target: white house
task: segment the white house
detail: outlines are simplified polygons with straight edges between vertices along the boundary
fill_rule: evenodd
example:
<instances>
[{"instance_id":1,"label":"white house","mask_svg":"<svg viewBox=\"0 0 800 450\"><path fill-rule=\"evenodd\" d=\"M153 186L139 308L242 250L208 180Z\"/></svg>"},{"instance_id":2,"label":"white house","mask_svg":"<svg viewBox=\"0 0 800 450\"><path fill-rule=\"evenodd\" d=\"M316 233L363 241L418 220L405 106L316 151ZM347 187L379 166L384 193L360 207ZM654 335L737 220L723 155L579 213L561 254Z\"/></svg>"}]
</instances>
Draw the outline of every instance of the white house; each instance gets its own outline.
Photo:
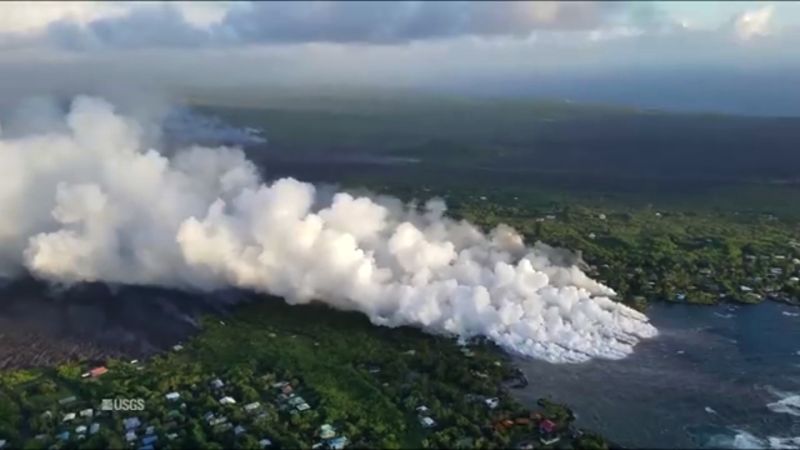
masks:
<instances>
[{"instance_id":1,"label":"white house","mask_svg":"<svg viewBox=\"0 0 800 450\"><path fill-rule=\"evenodd\" d=\"M127 442L131 442L135 441L137 437L135 432L133 431L128 431L125 436L125 438Z\"/></svg>"},{"instance_id":2,"label":"white house","mask_svg":"<svg viewBox=\"0 0 800 450\"><path fill-rule=\"evenodd\" d=\"M87 428L85 425L81 425L77 427L76 426L75 433L78 434L84 434L87 432Z\"/></svg>"},{"instance_id":3,"label":"white house","mask_svg":"<svg viewBox=\"0 0 800 450\"><path fill-rule=\"evenodd\" d=\"M71 421L75 419L76 415L75 413L67 413L63 418L62 422L67 422Z\"/></svg>"},{"instance_id":4,"label":"white house","mask_svg":"<svg viewBox=\"0 0 800 450\"><path fill-rule=\"evenodd\" d=\"M224 382L218 378L216 378L211 382L211 386L216 389L221 389L223 386L224 388Z\"/></svg>"},{"instance_id":5,"label":"white house","mask_svg":"<svg viewBox=\"0 0 800 450\"><path fill-rule=\"evenodd\" d=\"M141 424L141 423L138 417L132 417L123 420L123 424L125 429L128 430L132 430L138 428Z\"/></svg>"},{"instance_id":6,"label":"white house","mask_svg":"<svg viewBox=\"0 0 800 450\"><path fill-rule=\"evenodd\" d=\"M272 444L271 440L265 438L261 440L260 439L259 444L262 449L271 446Z\"/></svg>"},{"instance_id":7,"label":"white house","mask_svg":"<svg viewBox=\"0 0 800 450\"><path fill-rule=\"evenodd\" d=\"M252 412L256 410L260 407L260 403L258 402L252 402L254 403L250 403L244 406L244 410L247 412Z\"/></svg>"},{"instance_id":8,"label":"white house","mask_svg":"<svg viewBox=\"0 0 800 450\"><path fill-rule=\"evenodd\" d=\"M495 397L491 398L488 398L484 400L484 402L488 408L493 409L495 409L499 404L499 399Z\"/></svg>"},{"instance_id":9,"label":"white house","mask_svg":"<svg viewBox=\"0 0 800 450\"><path fill-rule=\"evenodd\" d=\"M165 398L169 401L175 401L179 399L180 398L180 394L177 392L171 392L167 394L166 393Z\"/></svg>"},{"instance_id":10,"label":"white house","mask_svg":"<svg viewBox=\"0 0 800 450\"><path fill-rule=\"evenodd\" d=\"M89 418L93 417L93 409L89 408L80 411L79 415L82 417Z\"/></svg>"},{"instance_id":11,"label":"white house","mask_svg":"<svg viewBox=\"0 0 800 450\"><path fill-rule=\"evenodd\" d=\"M229 396L226 396L221 399L220 398L220 403L224 405L232 404L236 404L236 400Z\"/></svg>"},{"instance_id":12,"label":"white house","mask_svg":"<svg viewBox=\"0 0 800 450\"><path fill-rule=\"evenodd\" d=\"M428 417L420 417L420 422L424 428L430 428L434 427L436 423L435 422L432 418Z\"/></svg>"},{"instance_id":13,"label":"white house","mask_svg":"<svg viewBox=\"0 0 800 450\"><path fill-rule=\"evenodd\" d=\"M100 424L98 423L92 423L89 429L89 433L91 434L95 434L99 431L100 427Z\"/></svg>"}]
</instances>

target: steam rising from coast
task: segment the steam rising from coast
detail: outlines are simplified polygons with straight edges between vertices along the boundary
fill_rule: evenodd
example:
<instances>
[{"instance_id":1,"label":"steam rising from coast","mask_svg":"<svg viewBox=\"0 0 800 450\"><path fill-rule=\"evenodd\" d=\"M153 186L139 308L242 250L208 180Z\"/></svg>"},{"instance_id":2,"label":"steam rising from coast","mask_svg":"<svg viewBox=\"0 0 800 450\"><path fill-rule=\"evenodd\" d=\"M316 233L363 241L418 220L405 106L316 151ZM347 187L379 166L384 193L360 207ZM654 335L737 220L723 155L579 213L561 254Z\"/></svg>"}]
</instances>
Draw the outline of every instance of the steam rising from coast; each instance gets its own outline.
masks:
<instances>
[{"instance_id":1,"label":"steam rising from coast","mask_svg":"<svg viewBox=\"0 0 800 450\"><path fill-rule=\"evenodd\" d=\"M188 147L167 156L144 146L142 126L116 113L111 105L101 99L78 97L64 119L49 131L0 139L0 276L12 276L28 271L41 278L56 282L98 281L208 290L232 285L285 297L291 304L320 300L340 309L361 311L375 324L391 326L414 325L434 333L446 333L465 338L482 335L515 352L555 362L584 361L593 358L621 358L631 353L637 341L657 334L644 315L611 300L612 290L590 279L576 265L568 265L563 251L538 243L528 247L513 229L501 225L486 235L469 223L446 218L444 202L434 199L415 209L390 197L359 197L346 193L322 196L313 185L288 178L266 184L240 149Z\"/></svg>"}]
</instances>

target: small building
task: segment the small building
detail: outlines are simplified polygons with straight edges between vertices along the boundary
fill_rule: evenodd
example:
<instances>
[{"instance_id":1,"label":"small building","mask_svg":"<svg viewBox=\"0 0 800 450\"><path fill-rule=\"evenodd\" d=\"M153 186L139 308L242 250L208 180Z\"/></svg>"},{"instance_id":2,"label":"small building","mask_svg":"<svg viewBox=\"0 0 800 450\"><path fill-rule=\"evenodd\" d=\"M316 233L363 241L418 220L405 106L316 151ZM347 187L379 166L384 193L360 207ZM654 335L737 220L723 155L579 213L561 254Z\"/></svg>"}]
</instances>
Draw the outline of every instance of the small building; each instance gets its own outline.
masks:
<instances>
[{"instance_id":1,"label":"small building","mask_svg":"<svg viewBox=\"0 0 800 450\"><path fill-rule=\"evenodd\" d=\"M173 440L177 438L178 436L178 434L173 432L166 435L167 439L169 440Z\"/></svg>"},{"instance_id":2,"label":"small building","mask_svg":"<svg viewBox=\"0 0 800 450\"><path fill-rule=\"evenodd\" d=\"M342 436L332 439L327 442L328 447L333 450L340 450L344 449L348 441L348 440L345 436Z\"/></svg>"},{"instance_id":3,"label":"small building","mask_svg":"<svg viewBox=\"0 0 800 450\"><path fill-rule=\"evenodd\" d=\"M229 396L226 396L220 399L220 403L223 405L229 405L236 404L236 400Z\"/></svg>"},{"instance_id":4,"label":"small building","mask_svg":"<svg viewBox=\"0 0 800 450\"><path fill-rule=\"evenodd\" d=\"M421 405L416 408L416 411L421 414L427 413L429 410L429 408L425 405Z\"/></svg>"},{"instance_id":5,"label":"small building","mask_svg":"<svg viewBox=\"0 0 800 450\"><path fill-rule=\"evenodd\" d=\"M754 290L750 287L745 285L741 285L740 287L740 291L743 292L751 292Z\"/></svg>"},{"instance_id":6,"label":"small building","mask_svg":"<svg viewBox=\"0 0 800 450\"><path fill-rule=\"evenodd\" d=\"M204 420L208 422L212 420L214 418L214 414L211 412L206 412L203 417Z\"/></svg>"},{"instance_id":7,"label":"small building","mask_svg":"<svg viewBox=\"0 0 800 450\"><path fill-rule=\"evenodd\" d=\"M245 433L246 431L246 429L241 425L237 425L234 429L234 433L235 435L239 435Z\"/></svg>"},{"instance_id":8,"label":"small building","mask_svg":"<svg viewBox=\"0 0 800 450\"><path fill-rule=\"evenodd\" d=\"M148 445L152 445L156 443L158 439L158 437L154 435L149 435L151 436L147 436L143 437L141 441L142 445L146 446Z\"/></svg>"},{"instance_id":9,"label":"small building","mask_svg":"<svg viewBox=\"0 0 800 450\"><path fill-rule=\"evenodd\" d=\"M155 427L153 426L148 426L145 431L145 435L151 435L155 434Z\"/></svg>"},{"instance_id":10,"label":"small building","mask_svg":"<svg viewBox=\"0 0 800 450\"><path fill-rule=\"evenodd\" d=\"M68 441L70 437L70 433L67 431L65 431L57 435L57 438L62 441Z\"/></svg>"},{"instance_id":11,"label":"small building","mask_svg":"<svg viewBox=\"0 0 800 450\"><path fill-rule=\"evenodd\" d=\"M247 412L252 412L260 408L260 403L258 402L254 402L244 405L244 410Z\"/></svg>"},{"instance_id":12,"label":"small building","mask_svg":"<svg viewBox=\"0 0 800 450\"><path fill-rule=\"evenodd\" d=\"M177 352L183 350L184 347L180 344L177 344L173 346L172 349Z\"/></svg>"},{"instance_id":13,"label":"small building","mask_svg":"<svg viewBox=\"0 0 800 450\"><path fill-rule=\"evenodd\" d=\"M74 413L68 413L66 414L65 414L62 420L62 422L68 422L73 420L76 418L76 414Z\"/></svg>"},{"instance_id":14,"label":"small building","mask_svg":"<svg viewBox=\"0 0 800 450\"><path fill-rule=\"evenodd\" d=\"M489 409L495 409L498 405L499 407L499 400L496 396L492 398L488 398L484 400L484 402Z\"/></svg>"},{"instance_id":15,"label":"small building","mask_svg":"<svg viewBox=\"0 0 800 450\"><path fill-rule=\"evenodd\" d=\"M85 434L87 431L87 427L84 425L79 425L79 426L75 428L75 433L78 434Z\"/></svg>"},{"instance_id":16,"label":"small building","mask_svg":"<svg viewBox=\"0 0 800 450\"><path fill-rule=\"evenodd\" d=\"M90 376L93 378L97 378L107 373L108 369L104 366L100 366L94 368L89 371Z\"/></svg>"},{"instance_id":17,"label":"small building","mask_svg":"<svg viewBox=\"0 0 800 450\"><path fill-rule=\"evenodd\" d=\"M431 428L435 426L436 422L430 417L424 416L426 417L420 417L419 420L421 425L425 428Z\"/></svg>"},{"instance_id":18,"label":"small building","mask_svg":"<svg viewBox=\"0 0 800 450\"><path fill-rule=\"evenodd\" d=\"M93 416L93 409L89 408L88 408L79 412L80 417L88 418L92 418Z\"/></svg>"},{"instance_id":19,"label":"small building","mask_svg":"<svg viewBox=\"0 0 800 450\"><path fill-rule=\"evenodd\" d=\"M223 381L218 378L216 378L211 382L211 386L215 389L221 389L225 385Z\"/></svg>"},{"instance_id":20,"label":"small building","mask_svg":"<svg viewBox=\"0 0 800 450\"><path fill-rule=\"evenodd\" d=\"M128 431L133 430L137 428L141 425L141 423L138 417L130 417L132 418L127 418L123 420L123 424L124 428Z\"/></svg>"},{"instance_id":21,"label":"small building","mask_svg":"<svg viewBox=\"0 0 800 450\"><path fill-rule=\"evenodd\" d=\"M165 395L166 400L171 401L178 401L176 400L180 399L180 394L177 392L171 392Z\"/></svg>"},{"instance_id":22,"label":"small building","mask_svg":"<svg viewBox=\"0 0 800 450\"><path fill-rule=\"evenodd\" d=\"M308 405L308 403L303 402L296 406L296 409L301 412L305 411L310 409L310 405Z\"/></svg>"},{"instance_id":23,"label":"small building","mask_svg":"<svg viewBox=\"0 0 800 450\"><path fill-rule=\"evenodd\" d=\"M76 401L76 397L74 396L68 396L70 397L66 397L59 400L59 404L63 406L74 402Z\"/></svg>"},{"instance_id":24,"label":"small building","mask_svg":"<svg viewBox=\"0 0 800 450\"><path fill-rule=\"evenodd\" d=\"M555 432L557 427L555 423L552 421L548 419L543 419L539 424L539 428L540 432L546 434L550 434Z\"/></svg>"},{"instance_id":25,"label":"small building","mask_svg":"<svg viewBox=\"0 0 800 450\"><path fill-rule=\"evenodd\" d=\"M89 433L92 434L96 434L100 429L100 424L95 422L96 423L92 423L89 428Z\"/></svg>"},{"instance_id":26,"label":"small building","mask_svg":"<svg viewBox=\"0 0 800 450\"><path fill-rule=\"evenodd\" d=\"M137 438L135 431L128 431L125 436L125 440L128 442L134 442Z\"/></svg>"},{"instance_id":27,"label":"small building","mask_svg":"<svg viewBox=\"0 0 800 450\"><path fill-rule=\"evenodd\" d=\"M286 384L281 387L281 392L284 394L288 395L293 393L293 388L290 384Z\"/></svg>"},{"instance_id":28,"label":"small building","mask_svg":"<svg viewBox=\"0 0 800 450\"><path fill-rule=\"evenodd\" d=\"M0 439L0 449L2 449L6 446L7 442L5 439Z\"/></svg>"},{"instance_id":29,"label":"small building","mask_svg":"<svg viewBox=\"0 0 800 450\"><path fill-rule=\"evenodd\" d=\"M332 425L328 424L322 424L324 425L320 426L319 433L320 438L325 440L334 438L336 435L336 431Z\"/></svg>"},{"instance_id":30,"label":"small building","mask_svg":"<svg viewBox=\"0 0 800 450\"><path fill-rule=\"evenodd\" d=\"M259 441L259 447L263 449L271 446L272 445L272 441L270 439L264 438Z\"/></svg>"}]
</instances>

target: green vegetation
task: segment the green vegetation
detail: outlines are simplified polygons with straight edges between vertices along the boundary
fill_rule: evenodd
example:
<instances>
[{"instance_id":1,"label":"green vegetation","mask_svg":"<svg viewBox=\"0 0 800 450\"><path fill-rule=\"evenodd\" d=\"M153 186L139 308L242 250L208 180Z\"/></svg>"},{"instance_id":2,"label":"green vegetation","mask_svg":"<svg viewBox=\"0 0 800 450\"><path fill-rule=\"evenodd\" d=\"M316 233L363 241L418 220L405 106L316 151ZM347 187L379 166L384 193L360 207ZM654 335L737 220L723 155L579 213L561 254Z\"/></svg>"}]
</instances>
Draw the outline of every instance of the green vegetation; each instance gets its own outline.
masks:
<instances>
[{"instance_id":1,"label":"green vegetation","mask_svg":"<svg viewBox=\"0 0 800 450\"><path fill-rule=\"evenodd\" d=\"M288 306L281 299L261 297L239 308L232 317L203 319L203 332L175 350L143 362L105 361L108 372L97 377L80 375L93 366L87 363L72 363L57 368L7 372L0 375L0 436L14 445L35 448L122 448L130 438L132 448L145 447L154 439L156 448L309 448L320 443L320 448L354 447L403 448L506 447L520 443L543 447L539 424L551 420L556 429L545 436L559 438L559 447L608 447L601 437L573 429L573 414L565 407L542 400L540 411L529 411L510 398L507 385L520 378L507 356L483 339L463 347L450 338L430 336L412 328L373 327L361 314L334 311L322 305ZM104 411L102 399L117 399L115 406L129 411ZM126 428L126 424L134 417L140 422ZM135 399L144 400L140 409ZM133 401L123 405L121 399Z\"/></svg>"}]
</instances>

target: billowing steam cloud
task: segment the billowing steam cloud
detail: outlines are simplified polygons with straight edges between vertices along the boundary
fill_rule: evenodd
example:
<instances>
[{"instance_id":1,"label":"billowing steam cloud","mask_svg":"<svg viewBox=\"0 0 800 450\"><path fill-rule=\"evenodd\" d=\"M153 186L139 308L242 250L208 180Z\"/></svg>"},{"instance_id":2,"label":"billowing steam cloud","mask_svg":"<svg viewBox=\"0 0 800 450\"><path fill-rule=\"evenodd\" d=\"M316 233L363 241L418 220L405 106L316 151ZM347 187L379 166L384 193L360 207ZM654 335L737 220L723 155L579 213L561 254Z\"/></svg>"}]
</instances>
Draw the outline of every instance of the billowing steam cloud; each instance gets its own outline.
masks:
<instances>
[{"instance_id":1,"label":"billowing steam cloud","mask_svg":"<svg viewBox=\"0 0 800 450\"><path fill-rule=\"evenodd\" d=\"M11 276L25 270L45 279L62 282L97 280L116 283L150 284L199 289L235 286L283 296L295 304L319 299L339 308L364 312L376 325L417 325L429 331L466 337L484 335L512 351L556 362L581 361L596 357L621 358L632 352L637 341L657 334L645 316L607 298L613 291L589 278L576 267L562 265L563 254L541 243L527 248L515 230L501 225L486 236L469 223L446 218L444 202L432 199L419 211L391 198L366 198L339 192L330 199L317 193L314 186L287 177L266 185L240 149L189 147L169 157L141 146L141 127L119 115L104 100L82 97L75 100L62 126L51 132L0 140L0 275Z\"/></svg>"}]
</instances>

